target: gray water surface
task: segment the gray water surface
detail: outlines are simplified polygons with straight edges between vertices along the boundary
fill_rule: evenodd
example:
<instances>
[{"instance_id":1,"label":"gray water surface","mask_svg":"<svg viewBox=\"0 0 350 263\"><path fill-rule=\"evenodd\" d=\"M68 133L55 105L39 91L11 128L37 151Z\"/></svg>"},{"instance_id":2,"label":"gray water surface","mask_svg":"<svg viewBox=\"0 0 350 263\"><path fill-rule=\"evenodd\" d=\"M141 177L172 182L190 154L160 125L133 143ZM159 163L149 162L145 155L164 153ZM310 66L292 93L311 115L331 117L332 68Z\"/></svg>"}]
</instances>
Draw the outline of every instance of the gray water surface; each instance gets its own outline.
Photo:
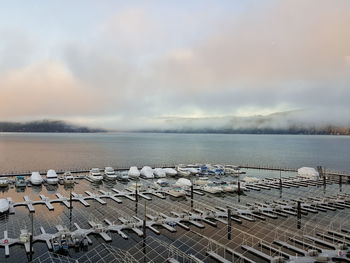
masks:
<instances>
[{"instance_id":1,"label":"gray water surface","mask_svg":"<svg viewBox=\"0 0 350 263\"><path fill-rule=\"evenodd\" d=\"M47 133L0 133L0 172L44 170L49 168L58 169L89 168L94 166L101 167L111 165L116 167L132 165L157 164L169 164L199 162L268 165L283 167L290 167L297 168L303 166L313 166L322 165L328 168L349 171L350 155L350 136L279 135L248 135L226 134L191 134L117 133L77 134Z\"/></svg>"}]
</instances>

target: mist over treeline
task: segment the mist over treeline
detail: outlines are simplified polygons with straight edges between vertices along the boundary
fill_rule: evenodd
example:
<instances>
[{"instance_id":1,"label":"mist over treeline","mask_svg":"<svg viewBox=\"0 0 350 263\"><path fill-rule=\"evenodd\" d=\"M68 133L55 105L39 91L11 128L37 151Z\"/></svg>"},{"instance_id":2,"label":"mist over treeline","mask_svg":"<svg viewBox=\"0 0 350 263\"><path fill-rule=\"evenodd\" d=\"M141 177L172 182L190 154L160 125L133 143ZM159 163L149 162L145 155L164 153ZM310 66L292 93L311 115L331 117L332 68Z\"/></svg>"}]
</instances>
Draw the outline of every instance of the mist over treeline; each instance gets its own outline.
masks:
<instances>
[{"instance_id":1,"label":"mist over treeline","mask_svg":"<svg viewBox=\"0 0 350 263\"><path fill-rule=\"evenodd\" d=\"M264 116L259 115L246 117L228 116L221 117L191 118L171 117L163 119L163 125L153 129L142 129L146 132L167 132L190 133L221 133L244 134L299 134L322 135L350 135L350 123L341 118L335 119L326 118L325 115L318 112L306 111L289 111L275 113Z\"/></svg>"},{"instance_id":2,"label":"mist over treeline","mask_svg":"<svg viewBox=\"0 0 350 263\"><path fill-rule=\"evenodd\" d=\"M41 121L19 122L0 122L0 132L38 132L61 133L85 133L100 132L104 132L104 129L97 129L71 124L64 121L58 120L39 120Z\"/></svg>"}]
</instances>

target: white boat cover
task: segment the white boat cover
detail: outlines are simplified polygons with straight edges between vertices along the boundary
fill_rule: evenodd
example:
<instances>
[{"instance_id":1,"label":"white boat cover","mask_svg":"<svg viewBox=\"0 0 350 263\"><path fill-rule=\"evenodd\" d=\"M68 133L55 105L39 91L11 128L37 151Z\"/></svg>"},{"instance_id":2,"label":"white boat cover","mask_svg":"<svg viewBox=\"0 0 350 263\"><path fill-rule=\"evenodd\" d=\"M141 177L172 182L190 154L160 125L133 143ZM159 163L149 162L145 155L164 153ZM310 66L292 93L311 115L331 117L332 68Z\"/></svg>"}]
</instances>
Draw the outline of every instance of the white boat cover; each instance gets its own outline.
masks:
<instances>
[{"instance_id":1,"label":"white boat cover","mask_svg":"<svg viewBox=\"0 0 350 263\"><path fill-rule=\"evenodd\" d=\"M316 180L317 179L319 178L319 174L314 168L310 167L302 167L298 169L298 176L305 177Z\"/></svg>"},{"instance_id":2,"label":"white boat cover","mask_svg":"<svg viewBox=\"0 0 350 263\"><path fill-rule=\"evenodd\" d=\"M180 186L190 186L192 185L191 181L185 178L181 178L176 181L175 185Z\"/></svg>"}]
</instances>

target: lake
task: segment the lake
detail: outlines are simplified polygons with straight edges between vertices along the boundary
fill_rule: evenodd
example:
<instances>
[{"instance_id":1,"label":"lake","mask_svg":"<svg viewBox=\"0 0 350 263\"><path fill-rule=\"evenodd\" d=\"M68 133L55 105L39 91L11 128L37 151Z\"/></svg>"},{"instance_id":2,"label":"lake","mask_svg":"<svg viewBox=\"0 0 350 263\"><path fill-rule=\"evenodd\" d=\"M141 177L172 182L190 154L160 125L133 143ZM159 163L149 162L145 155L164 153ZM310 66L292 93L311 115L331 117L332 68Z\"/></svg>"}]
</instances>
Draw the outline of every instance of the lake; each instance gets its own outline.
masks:
<instances>
[{"instance_id":1,"label":"lake","mask_svg":"<svg viewBox=\"0 0 350 263\"><path fill-rule=\"evenodd\" d=\"M266 165L297 168L303 166L314 166L321 165L327 168L350 171L350 136L283 135L251 135L229 134L179 134L157 133L89 133L85 134L39 133L0 133L0 173L12 171L22 171L45 170L49 168L57 169L72 169L110 166L121 167L135 165L170 164L199 162L218 163Z\"/></svg>"}]
</instances>

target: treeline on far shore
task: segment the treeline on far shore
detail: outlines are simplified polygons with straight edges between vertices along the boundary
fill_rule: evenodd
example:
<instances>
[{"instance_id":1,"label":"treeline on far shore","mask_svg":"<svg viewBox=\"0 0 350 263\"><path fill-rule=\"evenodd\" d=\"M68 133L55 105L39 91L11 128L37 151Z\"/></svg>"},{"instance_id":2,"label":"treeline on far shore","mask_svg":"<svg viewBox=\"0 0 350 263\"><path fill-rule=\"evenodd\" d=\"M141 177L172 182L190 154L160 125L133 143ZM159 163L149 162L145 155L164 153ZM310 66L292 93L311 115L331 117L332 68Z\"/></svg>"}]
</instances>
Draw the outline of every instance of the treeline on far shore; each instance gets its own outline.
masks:
<instances>
[{"instance_id":1,"label":"treeline on far shore","mask_svg":"<svg viewBox=\"0 0 350 263\"><path fill-rule=\"evenodd\" d=\"M20 122L0 122L0 132L41 132L72 133L87 133L102 132L106 131L102 129L97 129L86 127L70 124L63 121L57 120L41 120L43 121Z\"/></svg>"}]
</instances>

